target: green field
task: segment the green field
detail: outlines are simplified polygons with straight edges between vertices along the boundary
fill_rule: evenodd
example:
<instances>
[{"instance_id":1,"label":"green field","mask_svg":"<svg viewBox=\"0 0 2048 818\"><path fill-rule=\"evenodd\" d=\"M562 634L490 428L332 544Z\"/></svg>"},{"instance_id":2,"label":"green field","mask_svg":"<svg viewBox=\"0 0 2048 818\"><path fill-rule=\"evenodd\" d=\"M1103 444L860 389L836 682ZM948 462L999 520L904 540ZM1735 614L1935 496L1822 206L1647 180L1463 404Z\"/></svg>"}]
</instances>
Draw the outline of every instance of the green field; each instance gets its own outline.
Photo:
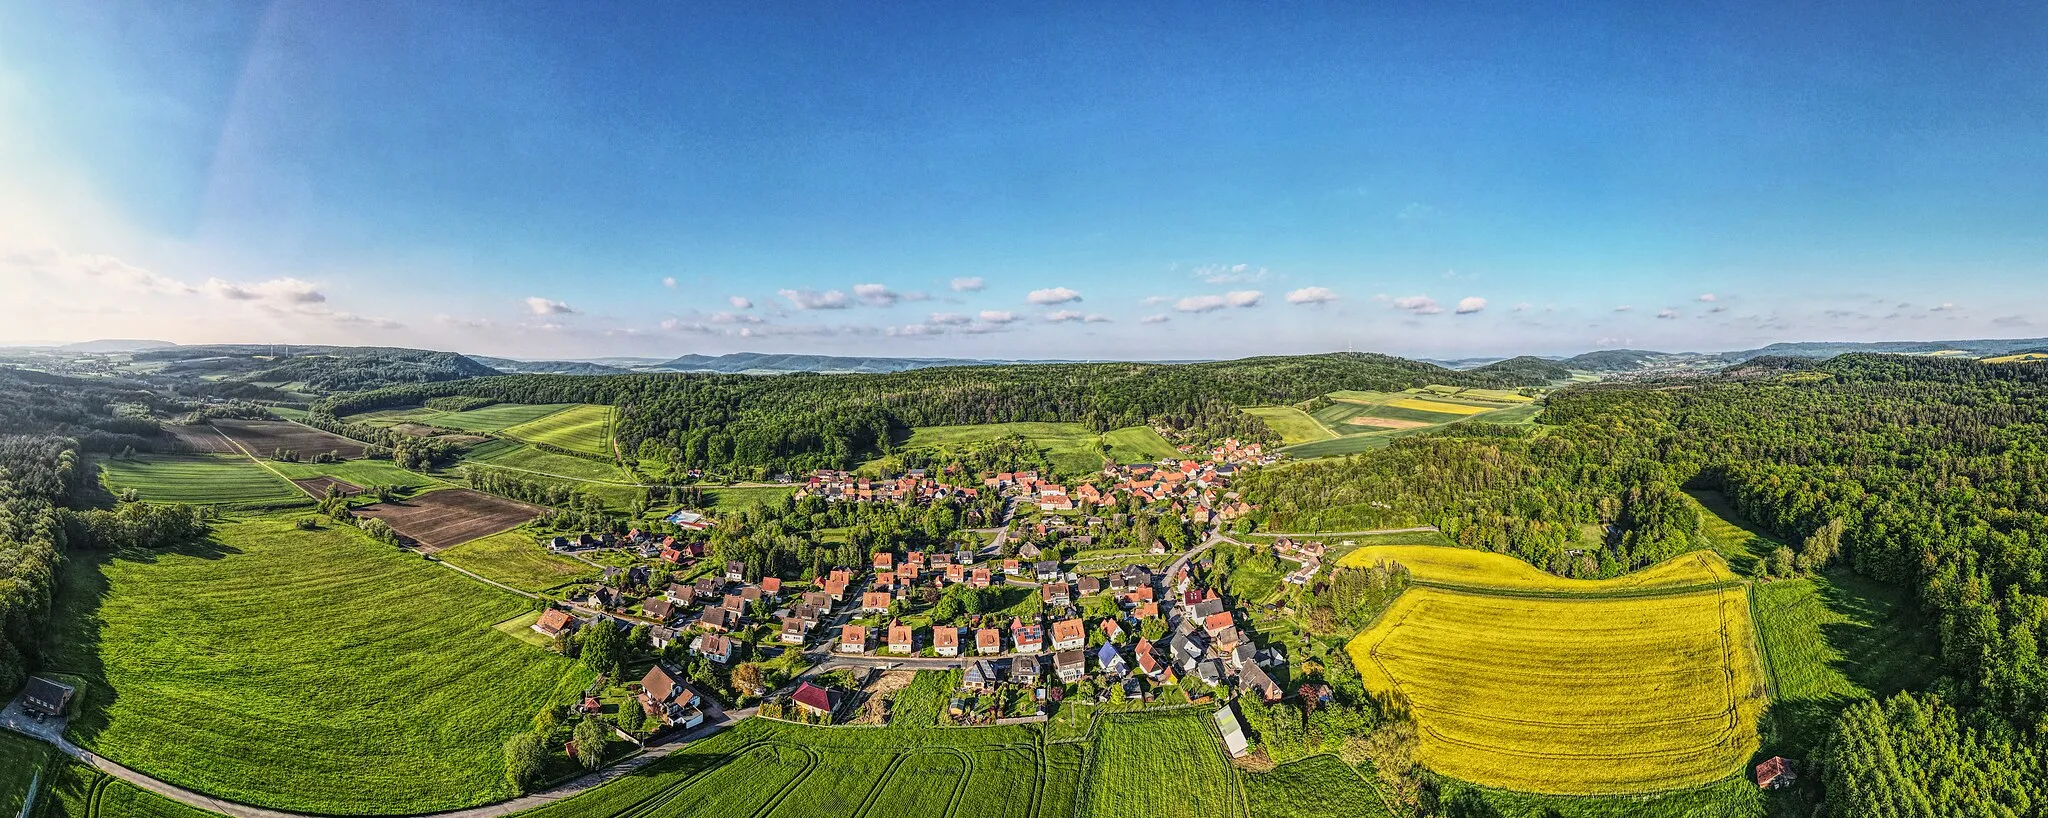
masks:
<instances>
[{"instance_id":1,"label":"green field","mask_svg":"<svg viewBox=\"0 0 2048 818\"><path fill-rule=\"evenodd\" d=\"M536 592L557 586L596 572L592 566L574 559L550 553L538 542L534 533L520 528L461 544L437 553L437 558L485 577L520 589Z\"/></svg>"},{"instance_id":2,"label":"green field","mask_svg":"<svg viewBox=\"0 0 2048 818\"><path fill-rule=\"evenodd\" d=\"M1264 773L1248 773L1242 777L1251 818L1392 818L1395 814L1386 805L1377 786L1368 780L1370 769L1356 770L1335 756L1319 755L1282 765Z\"/></svg>"},{"instance_id":3,"label":"green field","mask_svg":"<svg viewBox=\"0 0 2048 818\"><path fill-rule=\"evenodd\" d=\"M117 494L133 488L143 501L189 504L228 504L285 501L309 498L298 488L247 457L232 455L168 455L148 454L129 459L97 459L103 479L109 490Z\"/></svg>"},{"instance_id":4,"label":"green field","mask_svg":"<svg viewBox=\"0 0 2048 818\"><path fill-rule=\"evenodd\" d=\"M1029 727L957 729L935 728L818 728L751 719L594 790L523 813L522 818L681 818L689 815L866 818L1072 818L1074 783L1078 771L1069 752L1042 749L1037 732Z\"/></svg>"},{"instance_id":5,"label":"green field","mask_svg":"<svg viewBox=\"0 0 2048 818\"><path fill-rule=\"evenodd\" d=\"M1112 430L1102 435L1103 444L1109 456L1118 463L1129 464L1152 463L1161 459L1180 457L1179 452L1153 429L1146 426L1136 426Z\"/></svg>"},{"instance_id":6,"label":"green field","mask_svg":"<svg viewBox=\"0 0 2048 818\"><path fill-rule=\"evenodd\" d=\"M0 816L19 816L32 788L42 788L41 777L55 749L50 745L0 729Z\"/></svg>"},{"instance_id":7,"label":"green field","mask_svg":"<svg viewBox=\"0 0 2048 818\"><path fill-rule=\"evenodd\" d=\"M212 818L218 814L197 809L144 790L77 763L70 763L63 766L43 792L45 818Z\"/></svg>"},{"instance_id":8,"label":"green field","mask_svg":"<svg viewBox=\"0 0 2048 818\"><path fill-rule=\"evenodd\" d=\"M1243 410L1265 421L1282 439L1282 444L1289 446L1332 438L1336 435L1300 409L1293 407L1252 407Z\"/></svg>"},{"instance_id":9,"label":"green field","mask_svg":"<svg viewBox=\"0 0 2048 818\"><path fill-rule=\"evenodd\" d=\"M934 726L960 685L963 672L955 670L919 671L911 685L898 692L892 702L890 725L902 727L925 727Z\"/></svg>"},{"instance_id":10,"label":"green field","mask_svg":"<svg viewBox=\"0 0 2048 818\"><path fill-rule=\"evenodd\" d=\"M475 410L456 412L418 407L405 409L385 410L349 416L346 420L385 427L409 423L480 433L493 433L576 407L578 404L525 405L521 404L495 404Z\"/></svg>"},{"instance_id":11,"label":"green field","mask_svg":"<svg viewBox=\"0 0 2048 818\"><path fill-rule=\"evenodd\" d=\"M990 441L1013 435L1023 437L1032 444L1046 450L1055 467L1064 475L1082 475L1100 471L1103 461L1096 449L1098 436L1079 423L1018 422L1009 423L924 427L914 429L906 445L911 447L952 445Z\"/></svg>"},{"instance_id":12,"label":"green field","mask_svg":"<svg viewBox=\"0 0 2048 818\"><path fill-rule=\"evenodd\" d=\"M599 455L609 458L615 456L612 446L612 428L616 410L608 406L582 404L568 407L557 412L500 430L507 437L534 443L542 443L573 451Z\"/></svg>"},{"instance_id":13,"label":"green field","mask_svg":"<svg viewBox=\"0 0 2048 818\"><path fill-rule=\"evenodd\" d=\"M1154 714L1098 716L1095 742L1082 786L1080 815L1086 818L1121 818L1128 815L1152 818L1233 818L1242 814L1237 776L1224 755L1213 725L1211 708L1199 707Z\"/></svg>"},{"instance_id":14,"label":"green field","mask_svg":"<svg viewBox=\"0 0 2048 818\"><path fill-rule=\"evenodd\" d=\"M1549 796L1478 788L1462 782L1447 782L1444 792L1447 799L1469 790L1480 796L1504 818L1763 818L1766 814L1765 795L1745 777L1736 777L1701 787L1644 796ZM1793 815L1810 815L1815 813L1794 811L1774 814Z\"/></svg>"},{"instance_id":15,"label":"green field","mask_svg":"<svg viewBox=\"0 0 2048 818\"><path fill-rule=\"evenodd\" d=\"M294 463L274 463L270 464L289 479L298 480L323 476L333 477L363 488L379 485L408 486L418 489L450 485L437 478L404 469L387 460L350 460L328 464Z\"/></svg>"},{"instance_id":16,"label":"green field","mask_svg":"<svg viewBox=\"0 0 2048 818\"><path fill-rule=\"evenodd\" d=\"M619 466L586 458L552 452L507 440L491 440L472 447L464 457L464 461L534 473L530 479L543 480L551 479L569 484L574 489L601 498L609 509L626 510L644 493L633 476Z\"/></svg>"},{"instance_id":17,"label":"green field","mask_svg":"<svg viewBox=\"0 0 2048 818\"><path fill-rule=\"evenodd\" d=\"M495 631L491 626L528 610L526 601L367 538L352 528L298 531L287 518L261 517L220 523L210 541L143 560L81 557L68 565L51 622L60 624L47 649L51 669L92 679L82 716L69 727L71 740L124 765L198 791L252 805L334 814L429 813L499 800L511 795L503 778L502 742L526 728L541 706L569 702L591 678L581 667Z\"/></svg>"},{"instance_id":18,"label":"green field","mask_svg":"<svg viewBox=\"0 0 2048 818\"><path fill-rule=\"evenodd\" d=\"M706 487L704 492L708 507L717 511L728 512L778 502L783 498L793 494L796 489L792 486L760 486L756 487Z\"/></svg>"},{"instance_id":19,"label":"green field","mask_svg":"<svg viewBox=\"0 0 2048 818\"><path fill-rule=\"evenodd\" d=\"M1843 707L1856 699L1888 696L1901 690L1920 689L1930 682L1939 663L1937 644L1913 603L1901 590L1842 571L1814 577L1758 583L1752 592L1775 691L1770 715L1778 742L1770 751L1794 757L1805 757Z\"/></svg>"}]
</instances>

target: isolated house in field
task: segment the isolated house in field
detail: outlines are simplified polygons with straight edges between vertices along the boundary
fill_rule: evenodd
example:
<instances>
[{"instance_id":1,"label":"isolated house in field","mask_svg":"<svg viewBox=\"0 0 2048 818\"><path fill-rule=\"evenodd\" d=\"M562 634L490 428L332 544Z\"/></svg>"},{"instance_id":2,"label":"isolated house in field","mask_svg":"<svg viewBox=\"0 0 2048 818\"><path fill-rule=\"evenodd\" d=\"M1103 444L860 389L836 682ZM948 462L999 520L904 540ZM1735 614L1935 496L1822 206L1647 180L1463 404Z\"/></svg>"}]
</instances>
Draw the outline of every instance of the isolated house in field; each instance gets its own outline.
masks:
<instances>
[{"instance_id":1,"label":"isolated house in field","mask_svg":"<svg viewBox=\"0 0 2048 818\"><path fill-rule=\"evenodd\" d=\"M952 626L938 626L933 629L933 646L936 654L945 657L951 657L959 655L960 628Z\"/></svg>"},{"instance_id":2,"label":"isolated house in field","mask_svg":"<svg viewBox=\"0 0 2048 818\"><path fill-rule=\"evenodd\" d=\"M1074 682L1086 675L1086 653L1078 649L1054 653L1053 660L1055 675L1063 682Z\"/></svg>"},{"instance_id":3,"label":"isolated house in field","mask_svg":"<svg viewBox=\"0 0 2048 818\"><path fill-rule=\"evenodd\" d=\"M870 636L867 627L849 624L842 627L840 639L837 652L845 654L867 654L871 649Z\"/></svg>"},{"instance_id":4,"label":"isolated house in field","mask_svg":"<svg viewBox=\"0 0 2048 818\"><path fill-rule=\"evenodd\" d=\"M1790 786L1796 782L1796 774L1790 760L1782 757L1773 757L1756 766L1756 779L1759 786L1765 789L1777 789Z\"/></svg>"},{"instance_id":5,"label":"isolated house in field","mask_svg":"<svg viewBox=\"0 0 2048 818\"><path fill-rule=\"evenodd\" d=\"M732 655L732 640L723 634L701 634L693 639L689 649L692 653L722 664L730 662Z\"/></svg>"},{"instance_id":6,"label":"isolated house in field","mask_svg":"<svg viewBox=\"0 0 2048 818\"><path fill-rule=\"evenodd\" d=\"M702 723L704 717L698 706L696 695L684 684L681 675L658 662L641 680L641 690L636 699L647 714L656 718L665 727L694 727Z\"/></svg>"},{"instance_id":7,"label":"isolated house in field","mask_svg":"<svg viewBox=\"0 0 2048 818\"><path fill-rule=\"evenodd\" d=\"M1085 624L1081 618L1071 618L1055 622L1053 626L1053 649L1058 650L1065 650L1085 647L1087 639Z\"/></svg>"},{"instance_id":8,"label":"isolated house in field","mask_svg":"<svg viewBox=\"0 0 2048 818\"><path fill-rule=\"evenodd\" d=\"M579 623L569 612L558 609L548 609L531 628L544 636L552 639L558 636L573 633Z\"/></svg>"},{"instance_id":9,"label":"isolated house in field","mask_svg":"<svg viewBox=\"0 0 2048 818\"><path fill-rule=\"evenodd\" d=\"M1245 757L1248 753L1248 743L1241 723L1236 712L1234 703L1220 709L1213 714L1227 751L1232 758Z\"/></svg>"},{"instance_id":10,"label":"isolated house in field","mask_svg":"<svg viewBox=\"0 0 2048 818\"><path fill-rule=\"evenodd\" d=\"M908 654L914 651L914 630L911 626L897 622L892 622L888 629L888 649L891 654Z\"/></svg>"},{"instance_id":11,"label":"isolated house in field","mask_svg":"<svg viewBox=\"0 0 2048 818\"><path fill-rule=\"evenodd\" d=\"M23 692L23 706L29 711L51 716L63 716L76 691L73 687L39 676L31 676Z\"/></svg>"},{"instance_id":12,"label":"isolated house in field","mask_svg":"<svg viewBox=\"0 0 2048 818\"><path fill-rule=\"evenodd\" d=\"M809 682L803 682L792 694L791 700L794 705L803 710L818 715L828 717L836 711L840 700L840 693L814 685Z\"/></svg>"}]
</instances>

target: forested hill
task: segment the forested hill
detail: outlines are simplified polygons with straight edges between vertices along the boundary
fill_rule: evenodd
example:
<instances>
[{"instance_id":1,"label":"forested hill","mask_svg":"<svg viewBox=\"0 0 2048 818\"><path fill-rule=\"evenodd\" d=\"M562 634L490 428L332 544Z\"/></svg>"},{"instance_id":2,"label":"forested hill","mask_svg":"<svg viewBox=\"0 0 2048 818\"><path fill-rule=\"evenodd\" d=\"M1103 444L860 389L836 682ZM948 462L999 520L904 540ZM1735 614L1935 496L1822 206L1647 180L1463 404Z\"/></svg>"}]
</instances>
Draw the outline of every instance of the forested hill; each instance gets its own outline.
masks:
<instances>
[{"instance_id":1,"label":"forested hill","mask_svg":"<svg viewBox=\"0 0 2048 818\"><path fill-rule=\"evenodd\" d=\"M457 353L398 348L368 347L284 347L265 345L218 345L214 346L183 346L138 352L132 357L139 362L164 362L165 374L220 377L237 384L281 383L303 385L306 389L323 393L375 388L400 383L420 383L497 375L501 372ZM261 397L230 393L229 397Z\"/></svg>"},{"instance_id":2,"label":"forested hill","mask_svg":"<svg viewBox=\"0 0 2048 818\"><path fill-rule=\"evenodd\" d=\"M1263 423L1235 409L1242 406L1295 402L1336 390L1396 390L1433 384L1511 388L1540 382L1517 372L1486 368L1459 372L1420 362L1376 354L1340 353L1183 364L1102 363L933 368L886 374L743 376L732 375L510 376L389 388L332 398L315 405L315 412L338 415L421 402L432 397L466 395L522 403L592 402L620 406L619 440L643 459L665 459L687 466L791 470L847 466L902 439L911 427L1021 421L1074 421L1101 430L1152 423L1188 431L1195 440L1226 434L1260 441L1277 439Z\"/></svg>"},{"instance_id":3,"label":"forested hill","mask_svg":"<svg viewBox=\"0 0 2048 818\"><path fill-rule=\"evenodd\" d=\"M1407 438L1374 455L1306 463L1252 474L1238 484L1259 508L1254 517L1277 530L1368 528L1387 521L1436 523L1462 543L1512 553L1559 572L1598 576L1636 568L1698 546L1701 520L1676 491L1685 486L1721 489L1746 517L1798 547L1769 561L1784 570L1815 570L1833 564L1912 589L1938 622L1946 678L1941 693L1848 707L1822 746L1830 814L1866 816L1974 815L2043 816L2048 808L2048 365L1858 354L1797 367L1746 367L1738 377L1568 389L1551 396L1541 432L1465 423L1452 434Z\"/></svg>"}]
</instances>

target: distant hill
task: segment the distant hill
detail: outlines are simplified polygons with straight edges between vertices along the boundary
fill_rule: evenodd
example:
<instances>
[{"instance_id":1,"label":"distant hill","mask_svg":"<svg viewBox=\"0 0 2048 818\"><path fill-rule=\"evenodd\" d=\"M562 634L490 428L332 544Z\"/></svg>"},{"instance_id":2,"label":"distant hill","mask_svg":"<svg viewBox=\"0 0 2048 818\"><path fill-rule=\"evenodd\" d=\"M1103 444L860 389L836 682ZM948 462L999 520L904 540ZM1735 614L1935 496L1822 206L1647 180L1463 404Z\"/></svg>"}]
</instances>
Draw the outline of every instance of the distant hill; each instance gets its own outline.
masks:
<instances>
[{"instance_id":1,"label":"distant hill","mask_svg":"<svg viewBox=\"0 0 2048 818\"><path fill-rule=\"evenodd\" d=\"M132 352L178 346L171 342L156 340L126 339L101 339L97 340L62 345L57 348L61 351L70 352L103 354Z\"/></svg>"},{"instance_id":2,"label":"distant hill","mask_svg":"<svg viewBox=\"0 0 2048 818\"><path fill-rule=\"evenodd\" d=\"M1777 343L1758 349L1724 353L1721 357L1729 362L1738 362L1764 356L1785 356L1809 358L1830 358L1840 355L1855 353L1909 354L1928 355L1944 352L1955 352L1970 357L1986 357L2013 354L2033 348L2048 347L2048 338L2025 339L1989 339L1967 340L1862 342L1805 342Z\"/></svg>"},{"instance_id":3,"label":"distant hill","mask_svg":"<svg viewBox=\"0 0 2048 818\"><path fill-rule=\"evenodd\" d=\"M801 372L882 374L937 367L998 365L1024 362L1010 361L936 358L850 357L817 355L754 353L743 352L716 356L693 354L683 356L646 369L683 372L707 372L731 374L768 374Z\"/></svg>"},{"instance_id":4,"label":"distant hill","mask_svg":"<svg viewBox=\"0 0 2048 818\"><path fill-rule=\"evenodd\" d=\"M1644 350L1614 349L1590 352L1564 359L1561 363L1569 369L1592 372L1621 372L1639 369L1650 363L1666 356L1666 353Z\"/></svg>"},{"instance_id":5,"label":"distant hill","mask_svg":"<svg viewBox=\"0 0 2048 818\"><path fill-rule=\"evenodd\" d=\"M400 384L436 382L505 374L458 353L399 348L230 344L226 345L178 346L140 351L132 357L137 364L158 365L148 375L175 382L207 381L255 384L322 393L369 389ZM243 395L214 385L201 392L228 397L270 397L245 390ZM189 391L195 384L182 382L180 391Z\"/></svg>"},{"instance_id":6,"label":"distant hill","mask_svg":"<svg viewBox=\"0 0 2048 818\"><path fill-rule=\"evenodd\" d=\"M586 361L526 361L471 355L471 359L504 373L521 374L609 375L632 373L632 369Z\"/></svg>"},{"instance_id":7,"label":"distant hill","mask_svg":"<svg viewBox=\"0 0 2048 818\"><path fill-rule=\"evenodd\" d=\"M1532 356L1518 356L1465 371L1470 375L1497 378L1518 385L1533 385L1569 379L1572 373L1570 369L1558 362Z\"/></svg>"}]
</instances>

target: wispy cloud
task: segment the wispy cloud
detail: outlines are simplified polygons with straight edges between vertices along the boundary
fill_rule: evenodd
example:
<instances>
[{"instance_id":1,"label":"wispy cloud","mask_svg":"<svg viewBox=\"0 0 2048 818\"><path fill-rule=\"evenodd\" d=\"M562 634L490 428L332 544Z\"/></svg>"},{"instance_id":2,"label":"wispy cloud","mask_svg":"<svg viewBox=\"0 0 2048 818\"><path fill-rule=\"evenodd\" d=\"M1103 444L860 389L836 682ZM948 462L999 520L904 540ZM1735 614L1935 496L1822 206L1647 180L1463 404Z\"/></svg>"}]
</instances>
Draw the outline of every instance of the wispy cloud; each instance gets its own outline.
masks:
<instances>
[{"instance_id":1,"label":"wispy cloud","mask_svg":"<svg viewBox=\"0 0 2048 818\"><path fill-rule=\"evenodd\" d=\"M927 323L942 326L957 326L970 324L974 321L970 316L953 313L933 313L927 318Z\"/></svg>"},{"instance_id":2,"label":"wispy cloud","mask_svg":"<svg viewBox=\"0 0 2048 818\"><path fill-rule=\"evenodd\" d=\"M1052 305L1082 301L1082 296L1078 291L1065 287L1055 287L1035 290L1027 294L1027 302L1038 305Z\"/></svg>"},{"instance_id":3,"label":"wispy cloud","mask_svg":"<svg viewBox=\"0 0 2048 818\"><path fill-rule=\"evenodd\" d=\"M1147 325L1167 323L1171 320L1170 315L1162 314L1145 315L1138 323Z\"/></svg>"},{"instance_id":4,"label":"wispy cloud","mask_svg":"<svg viewBox=\"0 0 2048 818\"><path fill-rule=\"evenodd\" d=\"M1718 301L1717 295L1713 293L1703 293L1697 297L1696 301L1707 303L1713 303Z\"/></svg>"},{"instance_id":5,"label":"wispy cloud","mask_svg":"<svg viewBox=\"0 0 2048 818\"><path fill-rule=\"evenodd\" d=\"M1424 295L1418 295L1392 299L1391 304L1396 309L1403 310L1416 315L1434 315L1442 312L1441 306L1433 299Z\"/></svg>"},{"instance_id":6,"label":"wispy cloud","mask_svg":"<svg viewBox=\"0 0 2048 818\"><path fill-rule=\"evenodd\" d=\"M1191 296L1182 298L1175 302L1175 310L1187 313L1203 313L1228 308L1246 308L1258 306L1264 297L1262 291L1244 290L1217 294Z\"/></svg>"},{"instance_id":7,"label":"wispy cloud","mask_svg":"<svg viewBox=\"0 0 2048 818\"><path fill-rule=\"evenodd\" d=\"M525 303L532 314L540 316L562 315L575 314L575 310L565 303L536 296L525 298Z\"/></svg>"},{"instance_id":8,"label":"wispy cloud","mask_svg":"<svg viewBox=\"0 0 2048 818\"><path fill-rule=\"evenodd\" d=\"M749 298L735 295L728 298L728 302L733 308L743 310L752 309L753 303Z\"/></svg>"},{"instance_id":9,"label":"wispy cloud","mask_svg":"<svg viewBox=\"0 0 2048 818\"><path fill-rule=\"evenodd\" d=\"M1013 323L1020 320L1020 316L1011 311L985 310L980 312L978 316L981 321L989 324L1002 325Z\"/></svg>"},{"instance_id":10,"label":"wispy cloud","mask_svg":"<svg viewBox=\"0 0 2048 818\"><path fill-rule=\"evenodd\" d=\"M955 292L978 292L985 289L985 280L981 277L956 277L950 280L950 289Z\"/></svg>"},{"instance_id":11,"label":"wispy cloud","mask_svg":"<svg viewBox=\"0 0 2048 818\"><path fill-rule=\"evenodd\" d=\"M1049 323L1057 323L1076 322L1084 320L1086 316L1081 312L1073 310L1059 310L1044 315L1043 320Z\"/></svg>"},{"instance_id":12,"label":"wispy cloud","mask_svg":"<svg viewBox=\"0 0 2048 818\"><path fill-rule=\"evenodd\" d=\"M1195 268L1192 272L1194 276L1209 284L1249 283L1265 280L1270 274L1266 268L1252 268L1249 264L1240 263L1231 265L1206 265Z\"/></svg>"},{"instance_id":13,"label":"wispy cloud","mask_svg":"<svg viewBox=\"0 0 2048 818\"><path fill-rule=\"evenodd\" d=\"M1293 290L1287 294L1286 299L1288 303L1300 305L1311 305L1331 303L1340 299L1337 293L1327 287L1311 286Z\"/></svg>"},{"instance_id":14,"label":"wispy cloud","mask_svg":"<svg viewBox=\"0 0 2048 818\"><path fill-rule=\"evenodd\" d=\"M670 289L675 289L678 285L677 279L673 277L663 277L662 282L663 286Z\"/></svg>"},{"instance_id":15,"label":"wispy cloud","mask_svg":"<svg viewBox=\"0 0 2048 818\"><path fill-rule=\"evenodd\" d=\"M851 306L849 298L843 291L835 290L820 292L808 289L780 289L777 293L799 310L845 309Z\"/></svg>"},{"instance_id":16,"label":"wispy cloud","mask_svg":"<svg viewBox=\"0 0 2048 818\"><path fill-rule=\"evenodd\" d=\"M1656 316L1658 319L1667 320L1674 320L1680 317L1679 312L1673 308L1666 308L1659 311Z\"/></svg>"}]
</instances>

